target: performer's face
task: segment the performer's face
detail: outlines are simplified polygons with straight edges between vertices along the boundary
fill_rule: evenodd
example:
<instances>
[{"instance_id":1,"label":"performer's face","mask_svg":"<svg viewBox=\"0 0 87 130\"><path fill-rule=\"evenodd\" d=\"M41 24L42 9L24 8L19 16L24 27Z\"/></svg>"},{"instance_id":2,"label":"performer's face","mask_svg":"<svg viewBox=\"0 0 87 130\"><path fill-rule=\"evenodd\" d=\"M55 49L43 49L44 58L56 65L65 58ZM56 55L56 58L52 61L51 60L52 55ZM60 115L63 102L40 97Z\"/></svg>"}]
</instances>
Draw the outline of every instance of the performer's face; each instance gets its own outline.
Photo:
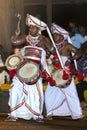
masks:
<instances>
[{"instance_id":1,"label":"performer's face","mask_svg":"<svg viewBox=\"0 0 87 130\"><path fill-rule=\"evenodd\" d=\"M38 32L39 32L39 28L36 26L30 25L29 32L32 36L37 36Z\"/></svg>"},{"instance_id":2,"label":"performer's face","mask_svg":"<svg viewBox=\"0 0 87 130\"><path fill-rule=\"evenodd\" d=\"M55 33L53 34L53 38L55 42L55 43L59 43L63 41L64 39L64 38L61 34Z\"/></svg>"}]
</instances>

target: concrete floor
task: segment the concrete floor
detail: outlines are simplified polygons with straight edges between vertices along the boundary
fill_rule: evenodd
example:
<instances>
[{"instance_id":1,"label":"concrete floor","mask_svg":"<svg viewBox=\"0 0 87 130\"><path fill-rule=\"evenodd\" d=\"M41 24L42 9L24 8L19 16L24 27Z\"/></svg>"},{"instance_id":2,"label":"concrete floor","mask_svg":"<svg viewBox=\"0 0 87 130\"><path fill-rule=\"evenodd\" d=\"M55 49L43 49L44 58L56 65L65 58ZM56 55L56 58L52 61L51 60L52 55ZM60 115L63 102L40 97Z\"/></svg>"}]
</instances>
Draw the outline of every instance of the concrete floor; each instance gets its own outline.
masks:
<instances>
[{"instance_id":1,"label":"concrete floor","mask_svg":"<svg viewBox=\"0 0 87 130\"><path fill-rule=\"evenodd\" d=\"M6 114L1 114L0 117L0 130L87 130L87 117L83 120L84 119L77 120L73 120L69 117L53 117L53 120L46 120L45 118L44 122L37 122L32 120L28 121L20 119L19 119L15 122L6 122L5 120L7 116Z\"/></svg>"}]
</instances>

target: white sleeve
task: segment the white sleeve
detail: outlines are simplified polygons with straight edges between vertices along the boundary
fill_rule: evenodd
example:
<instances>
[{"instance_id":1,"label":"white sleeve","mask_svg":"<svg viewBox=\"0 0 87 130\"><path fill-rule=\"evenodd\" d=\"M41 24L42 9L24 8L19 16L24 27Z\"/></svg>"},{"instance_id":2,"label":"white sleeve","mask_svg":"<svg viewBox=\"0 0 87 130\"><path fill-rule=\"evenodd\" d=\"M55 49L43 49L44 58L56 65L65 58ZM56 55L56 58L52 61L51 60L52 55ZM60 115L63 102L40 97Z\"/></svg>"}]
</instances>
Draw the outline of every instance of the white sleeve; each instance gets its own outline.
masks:
<instances>
[{"instance_id":1,"label":"white sleeve","mask_svg":"<svg viewBox=\"0 0 87 130\"><path fill-rule=\"evenodd\" d=\"M46 53L43 49L42 52L41 63L44 69L45 70L49 73L46 61Z\"/></svg>"}]
</instances>

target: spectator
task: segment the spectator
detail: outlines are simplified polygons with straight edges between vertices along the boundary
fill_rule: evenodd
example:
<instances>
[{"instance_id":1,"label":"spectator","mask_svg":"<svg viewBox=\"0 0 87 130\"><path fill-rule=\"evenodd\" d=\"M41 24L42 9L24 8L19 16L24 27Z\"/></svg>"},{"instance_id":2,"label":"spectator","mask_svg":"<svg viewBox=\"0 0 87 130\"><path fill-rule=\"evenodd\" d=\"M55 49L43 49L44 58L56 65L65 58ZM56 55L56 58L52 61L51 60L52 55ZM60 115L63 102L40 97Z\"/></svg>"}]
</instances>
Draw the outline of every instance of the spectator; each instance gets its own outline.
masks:
<instances>
[{"instance_id":1,"label":"spectator","mask_svg":"<svg viewBox=\"0 0 87 130\"><path fill-rule=\"evenodd\" d=\"M83 25L79 25L78 28L79 33L84 37L85 41L87 41L87 31L85 26Z\"/></svg>"}]
</instances>

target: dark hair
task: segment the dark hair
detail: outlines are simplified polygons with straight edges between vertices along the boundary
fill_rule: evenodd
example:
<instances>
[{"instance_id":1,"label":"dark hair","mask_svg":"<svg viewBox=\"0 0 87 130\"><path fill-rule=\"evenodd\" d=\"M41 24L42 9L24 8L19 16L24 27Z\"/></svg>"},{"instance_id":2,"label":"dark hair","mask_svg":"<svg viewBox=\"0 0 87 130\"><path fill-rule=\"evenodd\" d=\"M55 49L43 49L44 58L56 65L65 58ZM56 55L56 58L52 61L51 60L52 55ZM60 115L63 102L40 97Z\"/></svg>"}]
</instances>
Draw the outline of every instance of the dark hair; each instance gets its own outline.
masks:
<instances>
[{"instance_id":1,"label":"dark hair","mask_svg":"<svg viewBox=\"0 0 87 130\"><path fill-rule=\"evenodd\" d=\"M73 23L73 24L77 25L77 21L75 19L71 19L70 18L69 23Z\"/></svg>"}]
</instances>

